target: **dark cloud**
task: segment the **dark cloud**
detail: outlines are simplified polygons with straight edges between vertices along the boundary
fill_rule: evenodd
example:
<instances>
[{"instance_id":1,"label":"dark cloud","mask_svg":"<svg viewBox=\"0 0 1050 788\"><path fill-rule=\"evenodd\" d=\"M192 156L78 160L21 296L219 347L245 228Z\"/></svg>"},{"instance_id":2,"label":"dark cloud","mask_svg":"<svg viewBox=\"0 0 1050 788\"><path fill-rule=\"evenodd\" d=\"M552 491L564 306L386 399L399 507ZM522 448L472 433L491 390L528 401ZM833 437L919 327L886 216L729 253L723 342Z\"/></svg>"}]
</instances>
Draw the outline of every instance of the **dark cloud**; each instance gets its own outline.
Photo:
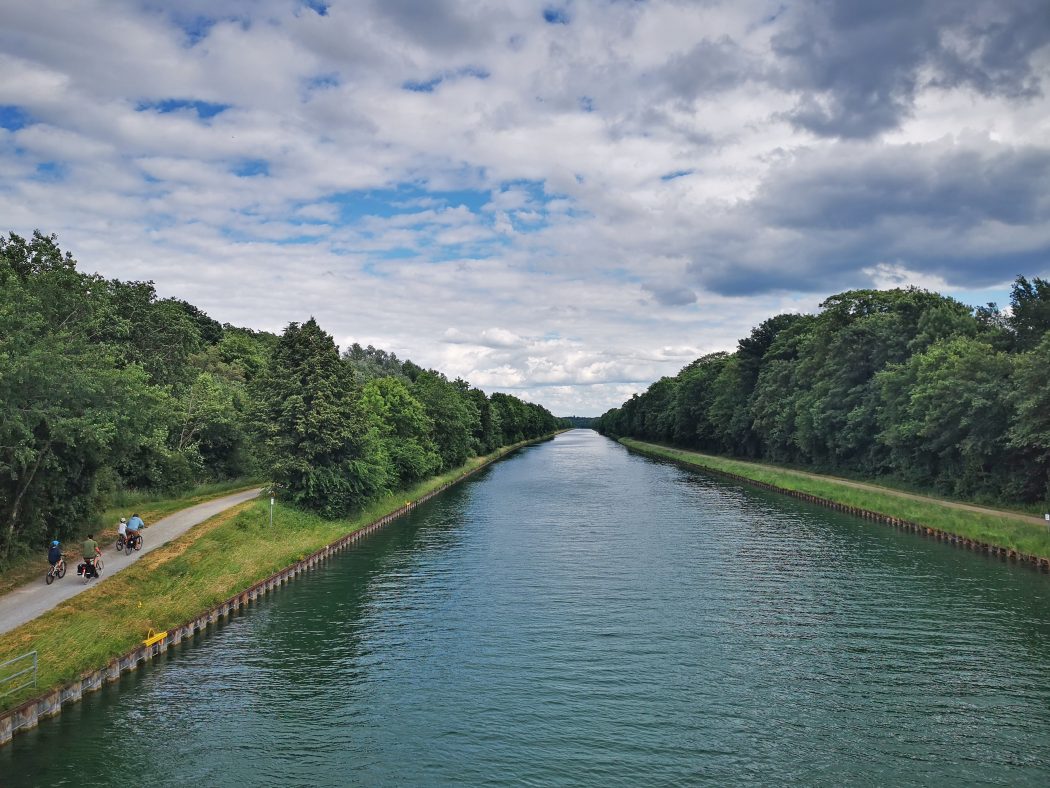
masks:
<instances>
[{"instance_id":1,"label":"dark cloud","mask_svg":"<svg viewBox=\"0 0 1050 788\"><path fill-rule=\"evenodd\" d=\"M1044 228L1050 226L1050 201L1044 185L1050 182L1050 147L1013 147L986 142L967 146L937 143L880 148L854 143L808 152L770 171L753 201L737 205L722 227L709 229L698 239L684 284L734 296L780 291L831 292L849 287L872 286L872 269L889 265L928 279L936 276L957 287L980 288L1007 281L1019 273L1042 274L1050 263L1050 241Z\"/></svg>"},{"instance_id":2,"label":"dark cloud","mask_svg":"<svg viewBox=\"0 0 1050 788\"><path fill-rule=\"evenodd\" d=\"M831 270L819 256L812 257L793 243L789 249L777 249L776 260L771 262L763 250L752 250L752 263L731 256L730 246L712 253L699 254L686 268L687 280L706 290L728 297L738 297L780 292L796 292L825 293L845 289L851 269L844 265L841 270ZM750 239L738 238L740 248ZM757 251L762 259L753 260ZM766 248L771 251L775 244Z\"/></svg>"},{"instance_id":3,"label":"dark cloud","mask_svg":"<svg viewBox=\"0 0 1050 788\"><path fill-rule=\"evenodd\" d=\"M729 90L756 75L759 69L757 63L729 37L723 37L716 40L705 39L699 42L687 52L670 58L656 75L657 81L663 84L673 95L693 100L703 95Z\"/></svg>"},{"instance_id":4,"label":"dark cloud","mask_svg":"<svg viewBox=\"0 0 1050 788\"><path fill-rule=\"evenodd\" d=\"M466 14L461 13L461 5L453 0L427 0L423 2L416 0L376 0L372 6L378 14L392 22L402 31L421 45L438 50L448 51L474 44L483 38L483 29L477 20Z\"/></svg>"},{"instance_id":5,"label":"dark cloud","mask_svg":"<svg viewBox=\"0 0 1050 788\"><path fill-rule=\"evenodd\" d=\"M985 95L1001 95L1013 98L1029 99L1043 94L1040 74L1032 67L1032 54L1050 44L1050 4L1043 0L1025 0L1025 2L998 2L978 19L967 21L963 28L962 47L949 43L938 53L940 74L930 84L941 87L971 86Z\"/></svg>"},{"instance_id":6,"label":"dark cloud","mask_svg":"<svg viewBox=\"0 0 1050 788\"><path fill-rule=\"evenodd\" d=\"M675 285L668 286L652 284L644 284L643 289L652 295L655 301L664 306L682 306L695 303L697 299L696 293L689 288Z\"/></svg>"},{"instance_id":7,"label":"dark cloud","mask_svg":"<svg viewBox=\"0 0 1050 788\"><path fill-rule=\"evenodd\" d=\"M1050 203L1046 195L1046 184L1050 182L1050 148L994 146L990 149L950 147L934 144L867 149L847 146L833 154L803 155L790 164L771 171L753 206L763 224L800 229L852 230L897 217L921 218L932 225L966 228L983 221L995 221L1010 225L1025 225L1050 220Z\"/></svg>"},{"instance_id":8,"label":"dark cloud","mask_svg":"<svg viewBox=\"0 0 1050 788\"><path fill-rule=\"evenodd\" d=\"M947 87L968 86L982 93L1020 99L1039 95L1043 85L1033 65L1033 55L1050 42L1050 4L1043 0L889 0L874 3L849 0L818 0L784 17L788 26L771 39L777 62L777 81L785 88L800 92L799 104L787 116L796 125L824 137L867 138L896 127L913 112L916 93L925 85Z\"/></svg>"}]
</instances>

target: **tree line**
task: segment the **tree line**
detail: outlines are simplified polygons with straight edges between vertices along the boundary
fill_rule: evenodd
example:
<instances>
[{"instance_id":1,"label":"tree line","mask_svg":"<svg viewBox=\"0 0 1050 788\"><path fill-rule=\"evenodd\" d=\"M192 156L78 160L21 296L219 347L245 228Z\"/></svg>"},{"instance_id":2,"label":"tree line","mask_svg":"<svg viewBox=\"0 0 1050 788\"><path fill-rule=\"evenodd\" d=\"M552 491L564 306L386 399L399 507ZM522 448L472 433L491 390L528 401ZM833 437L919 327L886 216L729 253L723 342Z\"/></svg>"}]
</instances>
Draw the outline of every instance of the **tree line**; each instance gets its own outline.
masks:
<instances>
[{"instance_id":1,"label":"tree line","mask_svg":"<svg viewBox=\"0 0 1050 788\"><path fill-rule=\"evenodd\" d=\"M80 272L72 255L60 249L56 238L36 232L29 240L13 233L0 240L0 564L53 538L71 538L93 523L116 490L174 493L201 482L250 477L272 479L292 502L332 517L348 514L380 495L462 464L468 457L555 431L561 424L547 409L506 394L488 395L460 379L452 380L378 349L353 345L344 354L314 320L289 325L281 336L219 323L185 300L158 297L152 282L122 281Z\"/></svg>"},{"instance_id":2,"label":"tree line","mask_svg":"<svg viewBox=\"0 0 1050 788\"><path fill-rule=\"evenodd\" d=\"M610 436L626 436L710 452L868 477L888 477L915 487L978 500L1031 503L1050 499L1050 281L1018 277L1012 286L1010 309L1002 310L994 303L973 309L947 296L919 289L854 290L825 299L818 314L780 314L763 322L738 342L735 352L707 354L598 418L596 430Z\"/></svg>"}]
</instances>

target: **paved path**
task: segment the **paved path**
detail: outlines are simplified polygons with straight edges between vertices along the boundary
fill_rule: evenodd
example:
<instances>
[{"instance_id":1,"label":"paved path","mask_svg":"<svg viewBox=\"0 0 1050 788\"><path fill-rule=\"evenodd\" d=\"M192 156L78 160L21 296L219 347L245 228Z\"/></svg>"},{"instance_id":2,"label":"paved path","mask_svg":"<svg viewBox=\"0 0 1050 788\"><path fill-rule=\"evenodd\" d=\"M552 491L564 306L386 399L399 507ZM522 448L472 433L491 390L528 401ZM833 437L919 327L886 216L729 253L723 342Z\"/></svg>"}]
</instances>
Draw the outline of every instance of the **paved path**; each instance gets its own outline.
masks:
<instances>
[{"instance_id":1,"label":"paved path","mask_svg":"<svg viewBox=\"0 0 1050 788\"><path fill-rule=\"evenodd\" d=\"M60 603L84 591L125 568L145 554L182 534L192 527L230 507L256 497L263 488L255 488L211 500L185 509L163 518L143 531L144 544L141 550L130 555L116 552L113 541L102 544L104 569L101 579L93 580L86 584L76 573L76 567L80 560L80 543L67 544L67 575L49 586L45 585L43 576L0 597L0 633L5 633L55 607Z\"/></svg>"},{"instance_id":2,"label":"paved path","mask_svg":"<svg viewBox=\"0 0 1050 788\"><path fill-rule=\"evenodd\" d=\"M986 514L1041 525L1045 524L1044 518L1037 515L1031 515L1021 512L1004 510L973 504L962 503L904 491L871 483L860 482L844 478L807 472L785 467L723 457L638 441L640 443L660 448L671 448L684 454L712 460L731 460L753 467L784 474L791 474L823 481L831 481L848 487L881 493L898 497L920 501L948 508Z\"/></svg>"}]
</instances>

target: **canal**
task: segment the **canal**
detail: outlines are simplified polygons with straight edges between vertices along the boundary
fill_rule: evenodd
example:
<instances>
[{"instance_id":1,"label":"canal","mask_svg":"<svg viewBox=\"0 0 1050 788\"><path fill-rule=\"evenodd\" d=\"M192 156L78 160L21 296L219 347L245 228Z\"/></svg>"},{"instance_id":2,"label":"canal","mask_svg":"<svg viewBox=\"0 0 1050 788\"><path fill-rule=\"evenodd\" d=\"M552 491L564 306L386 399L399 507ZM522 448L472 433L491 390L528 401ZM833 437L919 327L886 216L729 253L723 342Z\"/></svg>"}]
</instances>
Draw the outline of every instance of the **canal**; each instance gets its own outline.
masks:
<instances>
[{"instance_id":1,"label":"canal","mask_svg":"<svg viewBox=\"0 0 1050 788\"><path fill-rule=\"evenodd\" d=\"M308 575L0 749L0 785L576 785L879 784L912 785L1048 785L1050 777L1050 578L881 526L629 453L593 432L576 430L518 452Z\"/></svg>"}]
</instances>

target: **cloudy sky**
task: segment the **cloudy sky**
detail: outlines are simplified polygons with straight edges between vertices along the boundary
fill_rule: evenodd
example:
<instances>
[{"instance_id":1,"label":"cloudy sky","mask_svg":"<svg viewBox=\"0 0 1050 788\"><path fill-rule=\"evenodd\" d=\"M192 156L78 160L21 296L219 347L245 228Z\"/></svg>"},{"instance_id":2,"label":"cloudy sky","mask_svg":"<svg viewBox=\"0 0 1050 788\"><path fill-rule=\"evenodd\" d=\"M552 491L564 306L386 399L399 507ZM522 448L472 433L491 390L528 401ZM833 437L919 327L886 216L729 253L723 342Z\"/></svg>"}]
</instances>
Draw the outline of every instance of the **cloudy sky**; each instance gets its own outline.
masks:
<instances>
[{"instance_id":1,"label":"cloudy sky","mask_svg":"<svg viewBox=\"0 0 1050 788\"><path fill-rule=\"evenodd\" d=\"M491 391L509 391L562 414L598 414L703 353L730 348L758 322L778 312L813 310L825 296L849 288L917 284L976 303L1003 301L1016 274L1050 276L1050 4L1043 0L828 1L529 0L0 0L0 230L53 232L84 268L111 277L154 280L161 295L184 298L223 322L276 331L312 315L342 344L373 344Z\"/></svg>"}]
</instances>

